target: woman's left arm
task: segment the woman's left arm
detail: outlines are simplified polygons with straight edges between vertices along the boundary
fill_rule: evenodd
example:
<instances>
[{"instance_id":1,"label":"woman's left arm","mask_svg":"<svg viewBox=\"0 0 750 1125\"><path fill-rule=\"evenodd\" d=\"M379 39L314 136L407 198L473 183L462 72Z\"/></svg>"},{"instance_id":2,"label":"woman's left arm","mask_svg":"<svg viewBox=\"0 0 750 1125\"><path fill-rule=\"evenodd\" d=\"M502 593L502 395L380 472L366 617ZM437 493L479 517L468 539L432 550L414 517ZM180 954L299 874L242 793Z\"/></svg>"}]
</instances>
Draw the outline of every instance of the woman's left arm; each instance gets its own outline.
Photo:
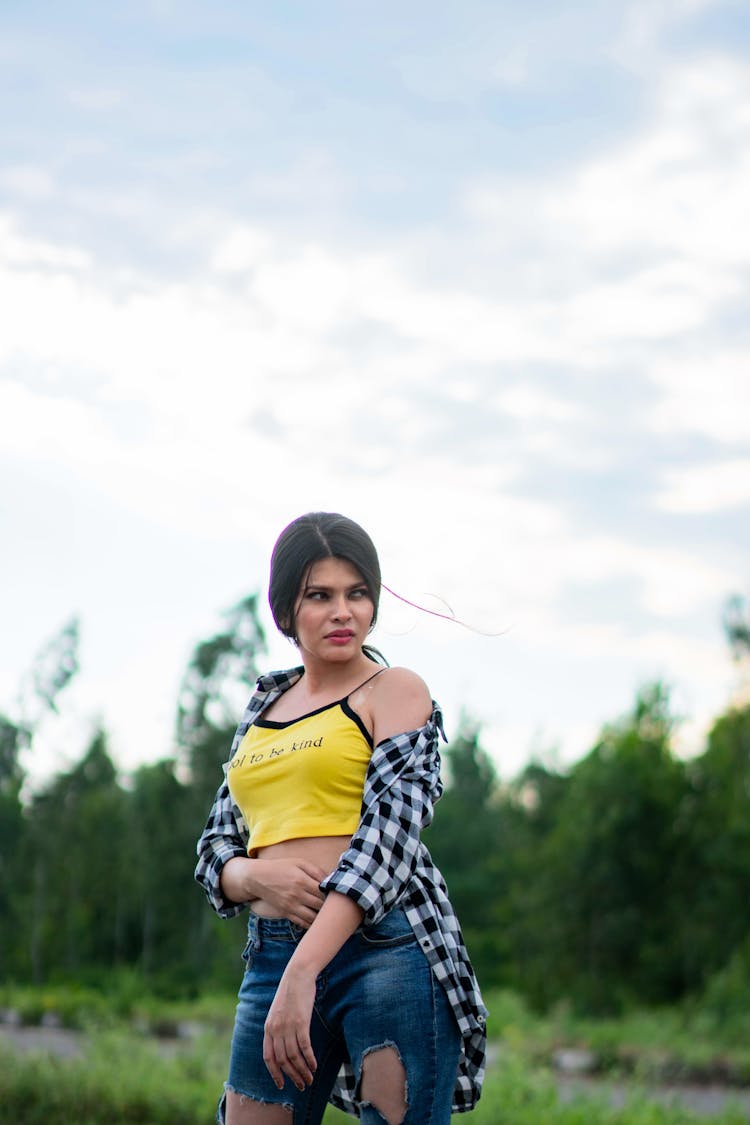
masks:
<instances>
[{"instance_id":1,"label":"woman's left arm","mask_svg":"<svg viewBox=\"0 0 750 1125\"><path fill-rule=\"evenodd\" d=\"M310 1038L310 1029L317 977L361 923L363 912L354 902L342 895L330 893L292 956L280 981L265 1023L263 1059L278 1089L283 1088L284 1074L288 1075L300 1091L311 1083L317 1065Z\"/></svg>"},{"instance_id":2,"label":"woman's left arm","mask_svg":"<svg viewBox=\"0 0 750 1125\"><path fill-rule=\"evenodd\" d=\"M282 977L265 1023L263 1058L278 1089L283 1087L284 1074L288 1075L299 1089L312 1082L316 1062L310 1039L310 1027L317 977L361 923L366 911L351 895L342 889L342 893L329 893L315 919L300 942ZM422 679L404 669L390 669L373 700L371 713L375 743L386 742L400 731L423 728L434 707ZM336 872L327 878L333 881ZM336 891L335 884L328 889Z\"/></svg>"},{"instance_id":3,"label":"woman's left arm","mask_svg":"<svg viewBox=\"0 0 750 1125\"><path fill-rule=\"evenodd\" d=\"M335 891L350 898L363 910L366 923L377 924L400 899L424 853L420 832L431 823L435 804L441 795L439 739L444 737L440 708L430 699L427 719L412 729L402 725L400 732L382 736L376 743L367 777L360 824L335 870L320 884L323 891Z\"/></svg>"}]
</instances>

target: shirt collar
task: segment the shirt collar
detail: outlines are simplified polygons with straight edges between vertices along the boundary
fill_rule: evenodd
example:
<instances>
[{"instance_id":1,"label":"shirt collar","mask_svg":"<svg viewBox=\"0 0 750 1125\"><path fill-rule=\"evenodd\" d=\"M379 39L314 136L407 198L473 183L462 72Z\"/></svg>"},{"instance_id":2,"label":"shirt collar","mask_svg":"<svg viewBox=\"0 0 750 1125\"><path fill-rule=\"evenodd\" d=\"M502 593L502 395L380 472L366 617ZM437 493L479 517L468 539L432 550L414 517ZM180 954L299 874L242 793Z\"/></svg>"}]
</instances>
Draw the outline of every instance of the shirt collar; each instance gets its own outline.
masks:
<instances>
[{"instance_id":1,"label":"shirt collar","mask_svg":"<svg viewBox=\"0 0 750 1125\"><path fill-rule=\"evenodd\" d=\"M284 692L300 679L304 672L304 666L298 666L289 670L273 671L260 676L257 681L257 690L264 693L277 692Z\"/></svg>"}]
</instances>

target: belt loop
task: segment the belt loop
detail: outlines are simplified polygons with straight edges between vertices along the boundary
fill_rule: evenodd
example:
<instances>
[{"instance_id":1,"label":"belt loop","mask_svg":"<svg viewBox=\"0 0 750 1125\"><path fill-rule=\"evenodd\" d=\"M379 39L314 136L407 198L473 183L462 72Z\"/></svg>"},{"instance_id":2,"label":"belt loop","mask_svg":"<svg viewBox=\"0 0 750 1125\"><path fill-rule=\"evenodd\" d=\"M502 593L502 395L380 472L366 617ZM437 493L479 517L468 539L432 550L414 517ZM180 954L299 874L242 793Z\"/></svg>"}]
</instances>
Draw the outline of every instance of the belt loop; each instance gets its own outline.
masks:
<instances>
[{"instance_id":1,"label":"belt loop","mask_svg":"<svg viewBox=\"0 0 750 1125\"><path fill-rule=\"evenodd\" d=\"M248 922L248 942L251 948L257 952L262 948L262 942L260 920L258 915L250 912Z\"/></svg>"}]
</instances>

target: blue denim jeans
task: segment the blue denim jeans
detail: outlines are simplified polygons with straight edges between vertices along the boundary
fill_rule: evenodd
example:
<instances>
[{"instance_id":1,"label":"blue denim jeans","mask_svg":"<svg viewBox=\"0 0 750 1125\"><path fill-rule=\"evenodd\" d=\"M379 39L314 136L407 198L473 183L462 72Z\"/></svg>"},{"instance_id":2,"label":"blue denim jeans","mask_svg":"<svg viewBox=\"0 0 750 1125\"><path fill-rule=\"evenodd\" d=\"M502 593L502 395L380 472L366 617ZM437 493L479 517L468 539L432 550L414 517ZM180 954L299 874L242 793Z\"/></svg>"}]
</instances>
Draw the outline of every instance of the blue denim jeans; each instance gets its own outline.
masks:
<instances>
[{"instance_id":1,"label":"blue denim jeans","mask_svg":"<svg viewBox=\"0 0 750 1125\"><path fill-rule=\"evenodd\" d=\"M226 1089L254 1100L293 1107L292 1125L318 1125L322 1119L328 1097L341 1065L349 1060L357 1080L358 1099L363 1059L372 1049L394 1047L405 1069L407 1112L402 1125L448 1125L460 1048L459 1030L444 992L432 972L401 907L393 909L376 927L362 927L350 937L318 978L311 1027L311 1040L318 1066L312 1085L299 1092L287 1076L283 1090L277 1090L262 1059L264 1022L283 972L305 930L285 919L263 919L251 914L245 951L246 969L239 994ZM358 1102L361 1125L383 1125L384 1117L369 1103ZM223 1124L225 1097L221 1100L217 1120Z\"/></svg>"}]
</instances>

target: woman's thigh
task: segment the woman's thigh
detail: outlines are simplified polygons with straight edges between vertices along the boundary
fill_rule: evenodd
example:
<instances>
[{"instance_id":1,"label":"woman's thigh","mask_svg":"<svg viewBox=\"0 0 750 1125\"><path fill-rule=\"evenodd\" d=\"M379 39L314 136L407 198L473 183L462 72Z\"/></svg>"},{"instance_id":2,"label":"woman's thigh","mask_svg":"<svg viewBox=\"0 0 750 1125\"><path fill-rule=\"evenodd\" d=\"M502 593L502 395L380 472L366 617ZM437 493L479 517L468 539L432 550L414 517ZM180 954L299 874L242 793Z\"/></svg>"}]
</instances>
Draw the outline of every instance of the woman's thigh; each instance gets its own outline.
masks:
<instances>
[{"instance_id":1,"label":"woman's thigh","mask_svg":"<svg viewBox=\"0 0 750 1125\"><path fill-rule=\"evenodd\" d=\"M445 993L433 974L402 910L394 910L376 927L355 934L330 966L329 994L323 993L321 1009L335 1019L336 1008L356 1080L362 1125L382 1125L383 1120L405 1125L448 1125L460 1048L460 1034Z\"/></svg>"}]
</instances>

